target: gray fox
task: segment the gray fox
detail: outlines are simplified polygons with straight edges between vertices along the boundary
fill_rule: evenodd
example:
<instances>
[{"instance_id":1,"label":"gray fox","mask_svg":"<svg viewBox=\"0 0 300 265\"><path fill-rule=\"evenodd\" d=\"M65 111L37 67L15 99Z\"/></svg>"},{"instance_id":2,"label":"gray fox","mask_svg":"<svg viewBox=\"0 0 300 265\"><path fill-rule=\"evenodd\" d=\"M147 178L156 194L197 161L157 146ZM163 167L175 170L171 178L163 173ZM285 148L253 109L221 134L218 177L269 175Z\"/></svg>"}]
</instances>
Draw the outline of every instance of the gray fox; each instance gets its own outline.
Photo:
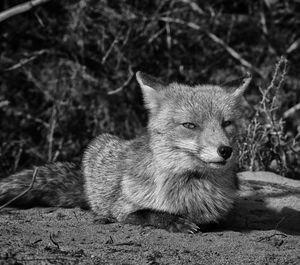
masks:
<instances>
[{"instance_id":1,"label":"gray fox","mask_svg":"<svg viewBox=\"0 0 300 265\"><path fill-rule=\"evenodd\" d=\"M92 210L98 222L102 223L119 222L153 226L175 232L195 232L203 225L220 220L226 216L233 205L238 187L236 173L236 163L238 152L236 142L241 99L252 78L248 75L238 87L223 87L215 85L201 85L191 86L175 83L165 84L153 77L138 71L136 77L143 94L145 106L150 114L146 133L132 140L127 141L109 134L103 134L95 138L89 145L84 154L81 168L75 164L58 162L39 167L33 187L21 198L15 201L14 206L25 207L37 206L80 207ZM4 203L24 191L31 183L33 170L25 170L0 180L0 202Z\"/></svg>"}]
</instances>

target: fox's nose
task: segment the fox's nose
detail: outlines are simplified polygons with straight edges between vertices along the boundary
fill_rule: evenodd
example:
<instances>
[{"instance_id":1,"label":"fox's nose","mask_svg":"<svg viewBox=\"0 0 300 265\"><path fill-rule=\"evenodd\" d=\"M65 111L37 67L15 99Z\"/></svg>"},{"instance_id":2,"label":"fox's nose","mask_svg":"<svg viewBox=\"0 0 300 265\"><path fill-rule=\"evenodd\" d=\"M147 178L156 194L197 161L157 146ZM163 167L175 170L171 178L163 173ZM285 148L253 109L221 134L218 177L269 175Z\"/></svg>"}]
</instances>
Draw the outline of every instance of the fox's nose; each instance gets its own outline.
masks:
<instances>
[{"instance_id":1,"label":"fox's nose","mask_svg":"<svg viewBox=\"0 0 300 265\"><path fill-rule=\"evenodd\" d=\"M230 146L223 145L219 146L219 147L217 151L220 156L226 160L229 158L230 158L231 155L233 150Z\"/></svg>"}]
</instances>

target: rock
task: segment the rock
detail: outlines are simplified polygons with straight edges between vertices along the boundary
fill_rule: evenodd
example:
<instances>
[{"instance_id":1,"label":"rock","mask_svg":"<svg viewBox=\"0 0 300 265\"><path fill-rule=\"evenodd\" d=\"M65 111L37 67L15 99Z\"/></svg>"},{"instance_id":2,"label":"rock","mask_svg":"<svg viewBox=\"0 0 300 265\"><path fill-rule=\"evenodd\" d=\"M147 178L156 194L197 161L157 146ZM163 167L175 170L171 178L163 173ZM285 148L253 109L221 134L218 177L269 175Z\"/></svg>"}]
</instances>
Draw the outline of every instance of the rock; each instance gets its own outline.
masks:
<instances>
[{"instance_id":1,"label":"rock","mask_svg":"<svg viewBox=\"0 0 300 265\"><path fill-rule=\"evenodd\" d=\"M300 180L294 180L283 177L270 172L243 172L238 174L241 186L238 199L235 208L226 223L231 227L247 229L275 229L284 232L300 233Z\"/></svg>"}]
</instances>

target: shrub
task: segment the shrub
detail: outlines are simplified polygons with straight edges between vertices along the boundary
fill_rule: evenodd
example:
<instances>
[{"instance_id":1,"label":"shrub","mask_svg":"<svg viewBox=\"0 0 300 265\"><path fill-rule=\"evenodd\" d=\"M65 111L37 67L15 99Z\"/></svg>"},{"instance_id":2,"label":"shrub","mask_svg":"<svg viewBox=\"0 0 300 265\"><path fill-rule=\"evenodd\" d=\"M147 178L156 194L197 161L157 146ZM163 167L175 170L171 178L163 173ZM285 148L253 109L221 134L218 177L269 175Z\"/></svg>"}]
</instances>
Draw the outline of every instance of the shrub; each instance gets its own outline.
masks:
<instances>
[{"instance_id":1,"label":"shrub","mask_svg":"<svg viewBox=\"0 0 300 265\"><path fill-rule=\"evenodd\" d=\"M264 134L263 124L270 124L263 120L286 112L298 103L300 98L298 69L300 68L299 51L299 3L295 1L233 1L229 3L223 0L214 1L152 0L141 1L131 0L114 1L74 0L52 0L25 13L13 17L1 23L0 48L1 52L0 73L0 173L1 177L34 164L42 164L48 161L65 160L80 161L82 150L93 137L102 132L109 132L128 138L140 133L147 120L139 88L134 80L134 73L139 70L161 77L166 81L223 83L240 77L247 71L252 72L259 87L263 88L272 73L272 68L279 56L284 53L290 63L289 74L284 77L286 81L281 93L279 108L263 117L264 102L259 104L256 110L259 116L257 133ZM282 121L278 118L270 125L275 127L268 129L265 136L255 135L259 145L264 145L257 154L253 145L248 142L242 154L241 163L242 168L261 169L271 169L281 173L290 172L295 165L298 171L297 129L299 119L296 112ZM252 105L256 104L259 91L252 88L246 96ZM4 10L22 1L1 1L0 9ZM296 142L288 150L284 143L292 142ZM281 132L280 139L272 135ZM274 87L268 93L279 90ZM251 126L247 133L253 132ZM250 159L251 151L255 157ZM272 154L269 159L268 149Z\"/></svg>"}]
</instances>

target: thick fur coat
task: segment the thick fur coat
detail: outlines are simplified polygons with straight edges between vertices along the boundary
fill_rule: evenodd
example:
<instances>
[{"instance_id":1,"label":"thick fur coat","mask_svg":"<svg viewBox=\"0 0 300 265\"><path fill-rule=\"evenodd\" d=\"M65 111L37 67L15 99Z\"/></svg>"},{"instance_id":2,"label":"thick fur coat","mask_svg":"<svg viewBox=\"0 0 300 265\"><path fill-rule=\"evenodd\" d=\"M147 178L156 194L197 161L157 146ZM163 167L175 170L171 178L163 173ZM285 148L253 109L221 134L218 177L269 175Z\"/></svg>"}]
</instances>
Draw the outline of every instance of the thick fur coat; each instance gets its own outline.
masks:
<instances>
[{"instance_id":1,"label":"thick fur coat","mask_svg":"<svg viewBox=\"0 0 300 265\"><path fill-rule=\"evenodd\" d=\"M23 198L15 202L18 206L46 205L68 207L79 206L85 208L89 207L95 214L98 221L104 223L115 221L151 225L168 229L172 231L195 232L201 224L215 222L225 217L234 204L237 188L236 165L238 152L236 142L241 98L251 79L250 77L245 78L240 86L228 88L212 85L202 85L190 86L174 83L166 85L151 76L138 72L137 78L142 90L146 107L149 112L149 120L146 134L132 140L126 141L115 136L107 134L100 135L92 141L85 151L81 169L70 163L55 163L39 168L34 186ZM33 171L27 170L11 176L0 181L0 202L5 202L24 190L30 184Z\"/></svg>"}]
</instances>

